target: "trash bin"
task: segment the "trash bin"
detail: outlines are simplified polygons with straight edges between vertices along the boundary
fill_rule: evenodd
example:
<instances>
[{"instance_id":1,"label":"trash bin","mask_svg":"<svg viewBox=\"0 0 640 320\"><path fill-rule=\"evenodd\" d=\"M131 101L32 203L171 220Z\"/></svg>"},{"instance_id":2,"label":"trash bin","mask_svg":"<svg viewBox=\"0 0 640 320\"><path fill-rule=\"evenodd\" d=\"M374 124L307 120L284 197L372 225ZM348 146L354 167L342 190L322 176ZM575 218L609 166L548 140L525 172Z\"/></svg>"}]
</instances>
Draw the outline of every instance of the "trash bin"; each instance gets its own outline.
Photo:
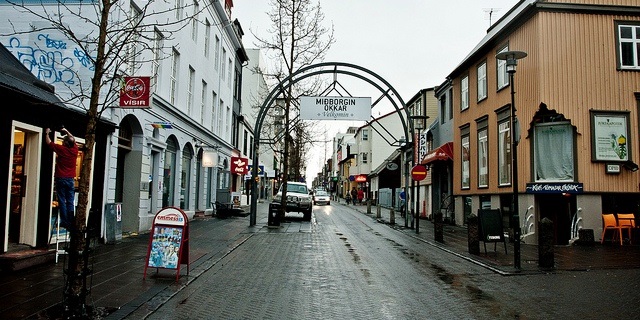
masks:
<instances>
[{"instance_id":1,"label":"trash bin","mask_svg":"<svg viewBox=\"0 0 640 320\"><path fill-rule=\"evenodd\" d=\"M280 204L274 202L269 204L268 221L268 227L279 227L280 225L280 219L279 212Z\"/></svg>"},{"instance_id":2,"label":"trash bin","mask_svg":"<svg viewBox=\"0 0 640 320\"><path fill-rule=\"evenodd\" d=\"M122 203L106 203L105 206L105 244L112 244L118 241L122 240Z\"/></svg>"}]
</instances>

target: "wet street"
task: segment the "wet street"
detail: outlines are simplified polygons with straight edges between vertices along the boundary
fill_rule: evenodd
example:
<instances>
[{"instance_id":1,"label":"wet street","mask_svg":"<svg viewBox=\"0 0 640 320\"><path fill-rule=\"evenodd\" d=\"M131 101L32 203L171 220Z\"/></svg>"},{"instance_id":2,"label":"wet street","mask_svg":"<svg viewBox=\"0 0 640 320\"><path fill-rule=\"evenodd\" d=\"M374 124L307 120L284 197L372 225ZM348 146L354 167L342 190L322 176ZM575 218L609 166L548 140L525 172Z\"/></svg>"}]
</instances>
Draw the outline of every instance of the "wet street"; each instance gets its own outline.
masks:
<instances>
[{"instance_id":1,"label":"wet street","mask_svg":"<svg viewBox=\"0 0 640 320\"><path fill-rule=\"evenodd\" d=\"M635 269L558 272L511 276L504 276L428 244L341 204L314 207L314 219L308 223L293 214L288 214L289 219L276 229L266 227L248 235L246 240L152 313L148 319L548 319L552 318L577 319L632 318L640 314L640 280Z\"/></svg>"}]
</instances>

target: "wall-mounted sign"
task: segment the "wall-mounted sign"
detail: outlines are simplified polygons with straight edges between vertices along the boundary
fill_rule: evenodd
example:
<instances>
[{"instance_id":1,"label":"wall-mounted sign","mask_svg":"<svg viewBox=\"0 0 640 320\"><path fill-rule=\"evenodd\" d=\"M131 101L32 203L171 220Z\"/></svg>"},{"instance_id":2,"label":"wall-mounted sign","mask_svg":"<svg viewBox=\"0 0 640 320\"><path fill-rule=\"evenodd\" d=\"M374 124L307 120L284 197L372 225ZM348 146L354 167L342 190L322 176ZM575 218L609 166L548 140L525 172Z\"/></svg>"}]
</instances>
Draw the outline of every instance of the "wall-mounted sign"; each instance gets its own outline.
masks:
<instances>
[{"instance_id":1,"label":"wall-mounted sign","mask_svg":"<svg viewBox=\"0 0 640 320\"><path fill-rule=\"evenodd\" d=\"M367 180L367 175L365 174L361 174L356 176L355 177L355 182L362 183L362 182L366 182Z\"/></svg>"},{"instance_id":2,"label":"wall-mounted sign","mask_svg":"<svg viewBox=\"0 0 640 320\"><path fill-rule=\"evenodd\" d=\"M213 167L217 166L217 161L218 155L217 151L203 151L202 158L202 166L205 167Z\"/></svg>"},{"instance_id":3,"label":"wall-mounted sign","mask_svg":"<svg viewBox=\"0 0 640 320\"><path fill-rule=\"evenodd\" d=\"M592 161L624 162L629 160L629 116L628 112L609 112L591 111L591 131Z\"/></svg>"},{"instance_id":4,"label":"wall-mounted sign","mask_svg":"<svg viewBox=\"0 0 640 320\"><path fill-rule=\"evenodd\" d=\"M526 193L563 193L576 194L583 193L583 183L577 183L569 182L567 183L528 183L526 187Z\"/></svg>"},{"instance_id":5,"label":"wall-mounted sign","mask_svg":"<svg viewBox=\"0 0 640 320\"><path fill-rule=\"evenodd\" d=\"M399 168L398 164L391 162L386 165L386 169L392 171L397 170Z\"/></svg>"},{"instance_id":6,"label":"wall-mounted sign","mask_svg":"<svg viewBox=\"0 0 640 320\"><path fill-rule=\"evenodd\" d=\"M300 98L300 119L307 120L359 120L366 121L371 119L371 97L346 97L324 96L304 96Z\"/></svg>"},{"instance_id":7,"label":"wall-mounted sign","mask_svg":"<svg viewBox=\"0 0 640 320\"><path fill-rule=\"evenodd\" d=\"M248 161L246 158L238 157L231 157L231 173L237 174L239 175L243 175L248 173Z\"/></svg>"},{"instance_id":8,"label":"wall-mounted sign","mask_svg":"<svg viewBox=\"0 0 640 320\"><path fill-rule=\"evenodd\" d=\"M620 173L621 168L620 164L606 164L606 173L611 174L616 174Z\"/></svg>"},{"instance_id":9,"label":"wall-mounted sign","mask_svg":"<svg viewBox=\"0 0 640 320\"><path fill-rule=\"evenodd\" d=\"M264 165L259 165L258 168L258 176L264 176ZM253 166L252 165L248 165L248 174L252 174L253 168Z\"/></svg>"},{"instance_id":10,"label":"wall-mounted sign","mask_svg":"<svg viewBox=\"0 0 640 320\"><path fill-rule=\"evenodd\" d=\"M150 77L123 77L120 83L120 99L119 103L121 108L150 108Z\"/></svg>"}]
</instances>

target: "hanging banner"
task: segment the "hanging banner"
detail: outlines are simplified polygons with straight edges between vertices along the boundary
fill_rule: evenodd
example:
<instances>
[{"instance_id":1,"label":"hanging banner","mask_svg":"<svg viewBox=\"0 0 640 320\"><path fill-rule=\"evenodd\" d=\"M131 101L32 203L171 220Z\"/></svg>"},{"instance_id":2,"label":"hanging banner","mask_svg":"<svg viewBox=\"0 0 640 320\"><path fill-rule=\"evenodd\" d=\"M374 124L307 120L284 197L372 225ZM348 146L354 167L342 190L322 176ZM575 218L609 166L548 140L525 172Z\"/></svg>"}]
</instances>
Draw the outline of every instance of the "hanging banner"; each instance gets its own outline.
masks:
<instances>
[{"instance_id":1,"label":"hanging banner","mask_svg":"<svg viewBox=\"0 0 640 320\"><path fill-rule=\"evenodd\" d=\"M123 77L120 83L120 108L150 108L150 77Z\"/></svg>"},{"instance_id":2,"label":"hanging banner","mask_svg":"<svg viewBox=\"0 0 640 320\"><path fill-rule=\"evenodd\" d=\"M322 96L320 97L304 96L300 98L300 119L307 120L359 120L366 121L371 120L371 97L342 97Z\"/></svg>"}]
</instances>

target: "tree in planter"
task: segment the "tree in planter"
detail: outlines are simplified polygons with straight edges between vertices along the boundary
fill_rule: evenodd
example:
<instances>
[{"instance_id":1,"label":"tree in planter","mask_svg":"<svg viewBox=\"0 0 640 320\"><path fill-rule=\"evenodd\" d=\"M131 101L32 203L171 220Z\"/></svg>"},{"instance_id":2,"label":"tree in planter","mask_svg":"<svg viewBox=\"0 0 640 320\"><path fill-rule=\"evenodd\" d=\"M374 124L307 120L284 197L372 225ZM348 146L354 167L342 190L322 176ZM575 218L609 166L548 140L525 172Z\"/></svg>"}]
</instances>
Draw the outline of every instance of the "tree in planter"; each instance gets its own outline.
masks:
<instances>
[{"instance_id":1,"label":"tree in planter","mask_svg":"<svg viewBox=\"0 0 640 320\"><path fill-rule=\"evenodd\" d=\"M42 48L33 47L36 52L52 47L69 52L74 58L51 56L44 56L39 59L52 59L48 62L51 72L44 81L55 82L58 94L64 103L86 113L85 145L79 180L76 214L76 226L72 229L68 254L67 276L63 301L66 318L84 317L92 311L86 304L86 278L89 273L86 228L89 203L90 178L92 174L93 152L96 139L97 124L103 113L117 101L123 76L136 74L144 64L156 64L162 57L162 42L158 38L158 33L162 33L162 40L171 40L175 33L190 24L201 23L197 19L198 13L208 10L207 6L199 8L193 4L182 6L182 1L177 1L173 4L163 1L144 1L141 7L134 6L132 2L112 0L78 1L62 1L52 4L26 4L22 1L9 1L14 6L2 6L4 10L15 10L10 16L10 28L0 36L10 42L8 49L35 34L44 42ZM191 16L184 13L184 8L193 7ZM14 52L29 68L29 62ZM152 68L152 76L157 76L157 67ZM70 67L69 63L77 63L77 67ZM36 64L41 61L32 61Z\"/></svg>"},{"instance_id":2,"label":"tree in planter","mask_svg":"<svg viewBox=\"0 0 640 320\"><path fill-rule=\"evenodd\" d=\"M275 61L274 72L265 72L258 70L269 80L279 83L284 79L302 68L323 60L326 53L335 41L333 35L333 28L329 29L323 26L324 15L319 4L314 4L313 0L271 0L271 10L268 14L271 21L270 38L263 38L253 33L257 40L256 46L266 50L268 55ZM305 148L299 144L296 149L296 141L306 141L302 139L297 139L311 134L302 134L306 129L300 121L292 122L300 112L294 103L300 96L318 92L322 82L317 80L297 84L289 87L280 94L284 101L282 114L276 110L278 116L283 116L284 136L283 150L284 154L283 171L286 180L290 170L290 155L296 157L298 168L293 172L299 172L303 166L299 151ZM286 206L287 186L285 183L282 187L282 196L280 209L283 216ZM290 148L295 148L298 152L292 153ZM296 132L295 137L291 132Z\"/></svg>"}]
</instances>

